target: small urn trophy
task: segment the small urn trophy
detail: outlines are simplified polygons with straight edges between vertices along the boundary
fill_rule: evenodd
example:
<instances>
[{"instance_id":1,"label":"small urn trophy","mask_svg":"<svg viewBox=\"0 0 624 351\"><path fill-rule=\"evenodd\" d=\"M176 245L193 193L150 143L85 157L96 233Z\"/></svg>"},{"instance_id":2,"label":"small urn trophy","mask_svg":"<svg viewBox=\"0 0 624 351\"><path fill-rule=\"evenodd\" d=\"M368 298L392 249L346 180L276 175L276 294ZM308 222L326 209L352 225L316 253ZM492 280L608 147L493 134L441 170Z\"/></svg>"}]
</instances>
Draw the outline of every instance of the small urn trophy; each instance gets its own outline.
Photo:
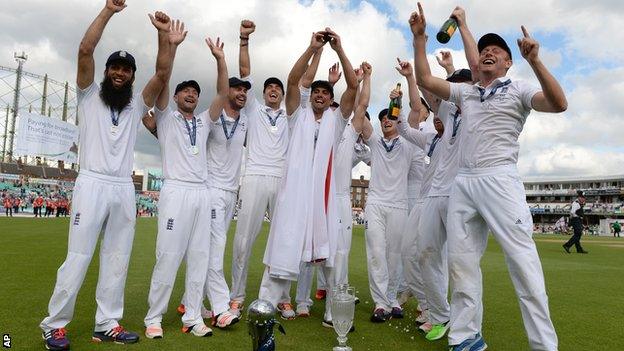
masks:
<instances>
[{"instance_id":1,"label":"small urn trophy","mask_svg":"<svg viewBox=\"0 0 624 351\"><path fill-rule=\"evenodd\" d=\"M355 305L355 289L345 284L334 286L331 293L331 310L333 325L333 327L338 336L337 338L339 345L334 347L332 351L352 351L352 348L346 345L347 338L346 336L350 330L353 324Z\"/></svg>"}]
</instances>

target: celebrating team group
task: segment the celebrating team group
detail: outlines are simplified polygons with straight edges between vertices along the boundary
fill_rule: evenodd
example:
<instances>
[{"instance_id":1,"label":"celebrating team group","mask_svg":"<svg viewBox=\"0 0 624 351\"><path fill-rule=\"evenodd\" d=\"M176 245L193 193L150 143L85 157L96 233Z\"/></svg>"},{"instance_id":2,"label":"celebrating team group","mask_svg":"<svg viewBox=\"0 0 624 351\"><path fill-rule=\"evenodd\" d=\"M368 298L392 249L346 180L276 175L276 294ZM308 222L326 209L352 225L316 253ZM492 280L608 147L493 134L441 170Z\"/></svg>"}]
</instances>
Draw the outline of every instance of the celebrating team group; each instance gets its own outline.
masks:
<instances>
[{"instance_id":1,"label":"celebrating team group","mask_svg":"<svg viewBox=\"0 0 624 351\"><path fill-rule=\"evenodd\" d=\"M141 121L160 142L164 183L160 194L156 257L149 292L144 334L151 339L163 338L162 318L167 310L175 279L182 260L186 261L185 290L180 306L182 331L197 336L213 335L204 318L214 327L227 328L238 322L244 309L250 255L267 212L271 222L258 298L270 301L286 320L310 315L310 292L314 268L324 277L327 289L348 282L348 260L352 236L351 168L362 160L372 166L366 210L366 247L370 293L374 302L371 321L380 322L403 317L401 304L408 295L418 299L418 322L428 341L448 336L450 350L485 350L487 346L481 333L483 309L480 263L490 231L502 248L521 310L531 350L557 350L557 337L550 316L542 268L532 236L532 219L517 169L518 137L531 110L562 113L568 106L562 88L539 58L539 45L523 26L518 48L539 81L539 87L507 76L513 53L503 38L492 32L475 41L467 26L465 11L457 6L452 15L458 25L469 69L456 70L449 52L442 52L437 60L449 75L444 79L432 76L426 55L426 22L421 4L408 18L413 37L414 66L398 58L397 72L407 80L409 107L385 109L378 113L381 133L374 131L368 112L373 68L366 61L353 68L342 46L341 37L329 28L313 33L310 44L294 64L284 85L276 76L264 80L261 102L254 97L249 45L256 25L247 19L240 22L239 77L229 75L221 39L205 39L217 68L216 93L205 112L195 112L202 92L196 79L176 84L170 108L169 83L178 46L186 39L185 24L160 12L148 15L159 36L155 72L139 94L132 93L137 65L131 53L119 50L108 56L101 84L94 81L95 65L93 53L109 20L126 7L125 0L109 0L89 27L79 46L77 81L80 140L80 171L75 185L66 259L59 269L47 316L40 324L45 345L49 350L68 350L70 346L65 327L72 320L77 296L101 234L94 342L135 343L140 337L119 325L123 314L124 290L135 229L134 187L131 179L134 147ZM240 205L233 248L231 286L225 280L223 268L226 237L237 201ZM315 79L321 56L329 45L340 61L329 69L328 81ZM332 327L331 297L328 293L322 325ZM332 88L344 73L346 89L338 100ZM297 281L296 311L291 305L291 282ZM388 93L395 100L403 95L397 88ZM240 168L244 158L245 169L241 179Z\"/></svg>"}]
</instances>

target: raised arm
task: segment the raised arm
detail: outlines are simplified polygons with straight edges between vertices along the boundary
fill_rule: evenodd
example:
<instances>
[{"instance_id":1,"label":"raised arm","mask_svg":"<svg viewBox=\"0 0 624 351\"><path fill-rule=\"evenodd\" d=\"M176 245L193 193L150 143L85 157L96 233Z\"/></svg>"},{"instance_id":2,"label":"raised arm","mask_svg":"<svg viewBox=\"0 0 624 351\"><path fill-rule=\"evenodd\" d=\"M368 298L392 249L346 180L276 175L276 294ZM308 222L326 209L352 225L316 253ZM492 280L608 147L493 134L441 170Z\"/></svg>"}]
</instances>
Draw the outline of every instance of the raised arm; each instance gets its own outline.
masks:
<instances>
[{"instance_id":1,"label":"raised arm","mask_svg":"<svg viewBox=\"0 0 624 351\"><path fill-rule=\"evenodd\" d=\"M473 80L478 82L478 66L479 54L477 44L472 34L467 25L465 12L463 8L457 6L454 10L451 16L455 18L458 23L458 27L462 40L465 54L470 71L471 69Z\"/></svg>"},{"instance_id":2,"label":"raised arm","mask_svg":"<svg viewBox=\"0 0 624 351\"><path fill-rule=\"evenodd\" d=\"M410 27L413 34L413 42L415 59L416 77L418 85L438 96L446 100L450 97L450 85L446 80L435 77L431 74L430 68L426 56L426 38L425 36L426 22L420 1L418 4L418 11L411 14L409 21Z\"/></svg>"},{"instance_id":3,"label":"raised arm","mask_svg":"<svg viewBox=\"0 0 624 351\"><path fill-rule=\"evenodd\" d=\"M158 96L165 87L166 84L171 71L172 60L172 56L170 52L169 38L169 34L171 27L171 20L165 13L157 11L153 16L149 14L150 20L158 32L158 51L156 61L156 71L153 77L148 82L144 88L142 94L144 102L147 106L152 107L155 103Z\"/></svg>"},{"instance_id":4,"label":"raised arm","mask_svg":"<svg viewBox=\"0 0 624 351\"><path fill-rule=\"evenodd\" d=\"M310 59L325 43L322 32L317 32L312 34L310 45L308 47L295 63L288 76L287 83L287 87L285 101L287 115L289 116L300 106L300 99L299 84L302 77L307 70Z\"/></svg>"},{"instance_id":5,"label":"raised arm","mask_svg":"<svg viewBox=\"0 0 624 351\"><path fill-rule=\"evenodd\" d=\"M372 134L372 125L365 115L370 99L370 85L372 70L371 64L363 62L360 67L363 72L362 86L358 101L352 121L352 124L355 131L362 134L364 140L368 140Z\"/></svg>"},{"instance_id":6,"label":"raised arm","mask_svg":"<svg viewBox=\"0 0 624 351\"><path fill-rule=\"evenodd\" d=\"M526 28L522 25L523 38L518 40L518 44L521 54L527 61L533 70L541 85L542 91L534 95L531 102L533 109L542 112L562 112L566 110L568 104L563 90L554 76L550 73L541 60L538 55L539 45L537 41L531 38Z\"/></svg>"},{"instance_id":7,"label":"raised arm","mask_svg":"<svg viewBox=\"0 0 624 351\"><path fill-rule=\"evenodd\" d=\"M169 83L172 71L177 48L184 40L187 33L184 22L176 20L171 22L171 26L168 38L169 44L170 64L167 72L164 86L157 98L156 103L156 108L162 111L167 108L169 101Z\"/></svg>"},{"instance_id":8,"label":"raised arm","mask_svg":"<svg viewBox=\"0 0 624 351\"><path fill-rule=\"evenodd\" d=\"M397 59L399 67L395 67L400 74L406 78L408 85L409 101L410 111L408 117L409 125L415 128L418 128L419 124L426 119L429 114L428 109L423 105L421 101L416 79L413 73L413 69L409 61L401 61L398 57Z\"/></svg>"},{"instance_id":9,"label":"raised arm","mask_svg":"<svg viewBox=\"0 0 624 351\"><path fill-rule=\"evenodd\" d=\"M250 69L249 44L249 40L250 36L255 30L255 25L253 21L247 20L242 20L240 26L240 33L239 37L240 41L239 50L239 74L242 79L250 75Z\"/></svg>"},{"instance_id":10,"label":"raised arm","mask_svg":"<svg viewBox=\"0 0 624 351\"><path fill-rule=\"evenodd\" d=\"M337 54L343 69L347 86L346 90L342 95L340 102L340 108L343 118L348 118L353 111L357 92L358 84L356 76L352 66L343 49L340 37L328 27L325 31L330 38L330 45Z\"/></svg>"},{"instance_id":11,"label":"raised arm","mask_svg":"<svg viewBox=\"0 0 624 351\"><path fill-rule=\"evenodd\" d=\"M107 0L105 6L90 25L84 35L79 46L78 55L78 63L77 78L76 82L79 89L84 89L90 86L94 80L95 65L93 55L95 49L110 18L116 13L121 11L126 7L125 0Z\"/></svg>"},{"instance_id":12,"label":"raised arm","mask_svg":"<svg viewBox=\"0 0 624 351\"><path fill-rule=\"evenodd\" d=\"M205 40L212 53L216 60L217 66L217 94L213 100L209 108L209 115L212 121L216 121L219 117L228 99L228 95L229 85L227 67L223 49L224 45L218 37L215 43L210 37Z\"/></svg>"},{"instance_id":13,"label":"raised arm","mask_svg":"<svg viewBox=\"0 0 624 351\"><path fill-rule=\"evenodd\" d=\"M340 64L341 63L337 62L330 67L328 73L328 82L333 86L338 82L341 77L342 73L340 70Z\"/></svg>"},{"instance_id":14,"label":"raised arm","mask_svg":"<svg viewBox=\"0 0 624 351\"><path fill-rule=\"evenodd\" d=\"M450 76L455 70L455 69L452 57L450 51L441 51L439 56L437 55L435 56L438 63L441 67L445 69L447 76Z\"/></svg>"}]
</instances>

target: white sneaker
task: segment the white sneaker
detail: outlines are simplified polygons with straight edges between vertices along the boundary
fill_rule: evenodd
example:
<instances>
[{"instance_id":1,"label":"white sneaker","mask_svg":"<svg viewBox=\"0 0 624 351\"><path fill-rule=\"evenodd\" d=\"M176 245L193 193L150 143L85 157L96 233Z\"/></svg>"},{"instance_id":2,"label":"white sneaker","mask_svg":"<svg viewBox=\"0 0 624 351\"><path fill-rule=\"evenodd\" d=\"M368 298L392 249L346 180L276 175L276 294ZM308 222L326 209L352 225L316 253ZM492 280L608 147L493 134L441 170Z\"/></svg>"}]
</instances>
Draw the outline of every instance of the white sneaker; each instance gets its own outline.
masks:
<instances>
[{"instance_id":1,"label":"white sneaker","mask_svg":"<svg viewBox=\"0 0 624 351\"><path fill-rule=\"evenodd\" d=\"M308 305L304 304L298 304L296 310L296 315L299 317L309 317L310 315L310 310Z\"/></svg>"},{"instance_id":2,"label":"white sneaker","mask_svg":"<svg viewBox=\"0 0 624 351\"><path fill-rule=\"evenodd\" d=\"M278 313L279 311L281 315L281 318L287 320L291 320L295 318L296 314L292 307L293 306L289 303L279 303L277 306Z\"/></svg>"},{"instance_id":3,"label":"white sneaker","mask_svg":"<svg viewBox=\"0 0 624 351\"><path fill-rule=\"evenodd\" d=\"M419 326L419 330L426 334L430 332L434 326L428 321L423 324Z\"/></svg>"},{"instance_id":4,"label":"white sneaker","mask_svg":"<svg viewBox=\"0 0 624 351\"><path fill-rule=\"evenodd\" d=\"M146 337L150 339L158 339L163 337L163 330L160 323L156 323L150 325L146 327L145 334Z\"/></svg>"},{"instance_id":5,"label":"white sneaker","mask_svg":"<svg viewBox=\"0 0 624 351\"><path fill-rule=\"evenodd\" d=\"M239 321L239 317L235 315L228 311L226 311L213 318L212 321L212 325L222 329L237 323Z\"/></svg>"},{"instance_id":6,"label":"white sneaker","mask_svg":"<svg viewBox=\"0 0 624 351\"><path fill-rule=\"evenodd\" d=\"M243 308L243 302L232 300L229 304L229 312L239 317L241 316L241 311Z\"/></svg>"},{"instance_id":7,"label":"white sneaker","mask_svg":"<svg viewBox=\"0 0 624 351\"><path fill-rule=\"evenodd\" d=\"M181 330L185 333L190 333L196 336L201 337L212 336L212 329L208 327L203 323L199 323L189 327L184 326Z\"/></svg>"}]
</instances>

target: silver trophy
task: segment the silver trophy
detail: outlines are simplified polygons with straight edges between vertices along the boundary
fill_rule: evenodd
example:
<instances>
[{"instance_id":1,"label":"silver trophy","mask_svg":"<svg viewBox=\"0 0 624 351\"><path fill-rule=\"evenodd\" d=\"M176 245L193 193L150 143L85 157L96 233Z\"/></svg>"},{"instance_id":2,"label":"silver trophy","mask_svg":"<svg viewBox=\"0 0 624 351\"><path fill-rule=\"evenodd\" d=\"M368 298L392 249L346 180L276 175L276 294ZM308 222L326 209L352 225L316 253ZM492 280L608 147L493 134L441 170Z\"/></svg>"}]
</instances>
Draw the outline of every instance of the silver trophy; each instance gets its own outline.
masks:
<instances>
[{"instance_id":1,"label":"silver trophy","mask_svg":"<svg viewBox=\"0 0 624 351\"><path fill-rule=\"evenodd\" d=\"M346 284L342 284L334 287L331 292L331 310L333 325L333 327L338 336L337 338L339 345L333 348L333 351L352 351L352 348L346 345L347 338L346 336L350 330L353 324L355 305L355 289Z\"/></svg>"},{"instance_id":2,"label":"silver trophy","mask_svg":"<svg viewBox=\"0 0 624 351\"><path fill-rule=\"evenodd\" d=\"M251 303L247 311L247 320L249 333L252 339L252 351L275 351L275 339L273 331L273 327L277 325L280 332L285 333L284 329L281 325L275 318L276 309L273 306L269 301L258 299Z\"/></svg>"}]
</instances>

